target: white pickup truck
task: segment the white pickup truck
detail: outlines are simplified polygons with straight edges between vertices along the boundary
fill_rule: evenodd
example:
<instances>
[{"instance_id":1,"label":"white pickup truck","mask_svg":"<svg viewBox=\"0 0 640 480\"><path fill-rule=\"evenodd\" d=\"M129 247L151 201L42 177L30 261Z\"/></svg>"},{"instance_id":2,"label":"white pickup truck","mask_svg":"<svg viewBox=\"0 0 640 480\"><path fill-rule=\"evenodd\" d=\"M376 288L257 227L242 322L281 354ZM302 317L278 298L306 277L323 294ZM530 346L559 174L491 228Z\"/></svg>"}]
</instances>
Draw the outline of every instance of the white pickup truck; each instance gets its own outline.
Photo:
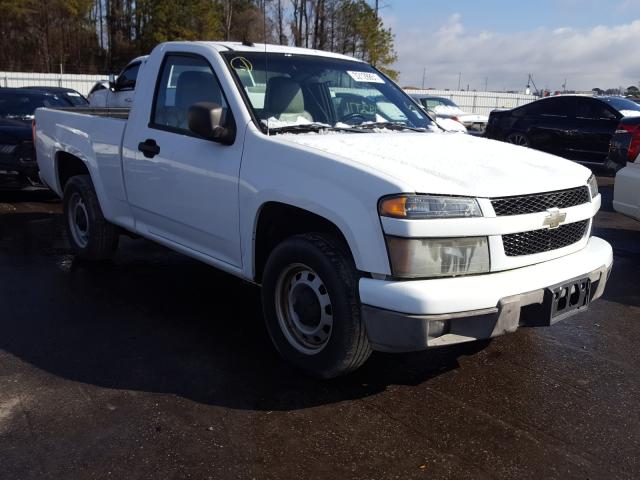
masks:
<instances>
[{"instance_id":1,"label":"white pickup truck","mask_svg":"<svg viewBox=\"0 0 640 480\"><path fill-rule=\"evenodd\" d=\"M352 371L364 363L372 350L401 352L494 337L527 326L549 325L583 309L602 294L613 262L611 245L591 235L592 221L602 201L593 175L582 166L531 149L440 131L410 97L374 67L350 57L307 49L234 43L172 42L156 46L141 70L131 110L36 110L35 142L42 180L63 198L69 240L77 255L89 259L106 259L114 253L123 230L134 233L262 286L264 317L274 345L283 357L310 374L326 378Z\"/></svg>"}]
</instances>

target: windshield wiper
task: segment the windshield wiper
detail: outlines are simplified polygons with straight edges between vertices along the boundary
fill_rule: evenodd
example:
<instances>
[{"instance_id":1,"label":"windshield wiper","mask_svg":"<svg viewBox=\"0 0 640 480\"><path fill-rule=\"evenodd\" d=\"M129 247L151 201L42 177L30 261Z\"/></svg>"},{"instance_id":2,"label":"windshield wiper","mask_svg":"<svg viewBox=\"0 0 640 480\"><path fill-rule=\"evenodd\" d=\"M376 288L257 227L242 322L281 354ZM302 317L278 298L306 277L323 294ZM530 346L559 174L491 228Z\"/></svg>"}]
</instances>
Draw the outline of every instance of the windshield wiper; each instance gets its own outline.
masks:
<instances>
[{"instance_id":1,"label":"windshield wiper","mask_svg":"<svg viewBox=\"0 0 640 480\"><path fill-rule=\"evenodd\" d=\"M403 123L399 122L384 121L382 122L374 122L357 125L352 127L353 129L372 130L370 129L384 128L397 131L408 130L416 132L425 132L428 130L425 128L415 127L409 126Z\"/></svg>"},{"instance_id":2,"label":"windshield wiper","mask_svg":"<svg viewBox=\"0 0 640 480\"><path fill-rule=\"evenodd\" d=\"M322 123L310 123L306 124L301 124L289 125L278 127L272 127L268 129L269 133L304 133L324 131L332 131L351 132L364 133L361 131L355 130L349 127L334 127L330 125Z\"/></svg>"}]
</instances>

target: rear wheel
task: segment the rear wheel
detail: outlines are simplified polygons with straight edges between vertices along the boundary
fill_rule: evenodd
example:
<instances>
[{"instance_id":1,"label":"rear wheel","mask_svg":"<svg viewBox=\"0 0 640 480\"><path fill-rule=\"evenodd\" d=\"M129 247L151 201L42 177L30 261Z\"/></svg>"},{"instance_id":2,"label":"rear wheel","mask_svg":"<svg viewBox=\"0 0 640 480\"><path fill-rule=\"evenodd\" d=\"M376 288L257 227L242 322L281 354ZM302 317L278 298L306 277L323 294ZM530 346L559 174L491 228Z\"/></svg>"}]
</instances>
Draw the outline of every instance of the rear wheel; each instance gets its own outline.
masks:
<instances>
[{"instance_id":1,"label":"rear wheel","mask_svg":"<svg viewBox=\"0 0 640 480\"><path fill-rule=\"evenodd\" d=\"M74 253L80 257L91 260L101 260L110 258L117 248L119 235L118 228L106 220L103 215L89 174L71 177L65 186L63 198L65 223L68 239Z\"/></svg>"},{"instance_id":2,"label":"rear wheel","mask_svg":"<svg viewBox=\"0 0 640 480\"><path fill-rule=\"evenodd\" d=\"M323 234L305 234L289 238L274 249L267 262L263 278L262 299L266 325L271 338L281 356L307 373L323 378L332 378L355 370L367 360L371 352L360 310L358 291L358 276L351 256L337 239Z\"/></svg>"},{"instance_id":3,"label":"rear wheel","mask_svg":"<svg viewBox=\"0 0 640 480\"><path fill-rule=\"evenodd\" d=\"M528 138L525 134L518 132L513 132L508 135L506 141L507 139L507 142L520 146L527 147L531 146Z\"/></svg>"}]
</instances>

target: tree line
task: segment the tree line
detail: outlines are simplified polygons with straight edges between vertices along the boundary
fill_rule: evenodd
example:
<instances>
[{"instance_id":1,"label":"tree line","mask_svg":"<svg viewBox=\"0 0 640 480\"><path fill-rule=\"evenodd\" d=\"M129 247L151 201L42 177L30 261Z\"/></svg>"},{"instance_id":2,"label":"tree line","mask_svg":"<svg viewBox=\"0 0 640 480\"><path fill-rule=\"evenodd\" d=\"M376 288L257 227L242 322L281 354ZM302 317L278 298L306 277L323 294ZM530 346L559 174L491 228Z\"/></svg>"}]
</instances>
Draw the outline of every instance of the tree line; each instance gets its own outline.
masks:
<instances>
[{"instance_id":1,"label":"tree line","mask_svg":"<svg viewBox=\"0 0 640 480\"><path fill-rule=\"evenodd\" d=\"M169 40L228 40L276 43L322 49L354 56L373 64L397 79L397 73L389 67L396 61L393 32L384 25L373 7L364 0L0 0L0 70L81 73L104 73L118 71L133 57L149 53L157 43Z\"/></svg>"}]
</instances>

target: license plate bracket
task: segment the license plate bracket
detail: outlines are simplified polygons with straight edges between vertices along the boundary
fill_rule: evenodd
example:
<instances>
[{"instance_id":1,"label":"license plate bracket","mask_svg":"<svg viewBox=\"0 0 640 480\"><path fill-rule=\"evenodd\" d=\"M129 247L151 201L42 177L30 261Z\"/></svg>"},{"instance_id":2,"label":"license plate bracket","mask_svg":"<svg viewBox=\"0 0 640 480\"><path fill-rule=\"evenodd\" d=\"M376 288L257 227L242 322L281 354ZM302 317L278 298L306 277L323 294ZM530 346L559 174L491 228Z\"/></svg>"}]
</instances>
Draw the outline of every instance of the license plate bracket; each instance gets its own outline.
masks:
<instances>
[{"instance_id":1,"label":"license plate bracket","mask_svg":"<svg viewBox=\"0 0 640 480\"><path fill-rule=\"evenodd\" d=\"M591 300L591 280L587 277L572 280L550 287L545 290L544 300L545 310L549 315L548 319L550 325L565 318L588 308Z\"/></svg>"}]
</instances>

